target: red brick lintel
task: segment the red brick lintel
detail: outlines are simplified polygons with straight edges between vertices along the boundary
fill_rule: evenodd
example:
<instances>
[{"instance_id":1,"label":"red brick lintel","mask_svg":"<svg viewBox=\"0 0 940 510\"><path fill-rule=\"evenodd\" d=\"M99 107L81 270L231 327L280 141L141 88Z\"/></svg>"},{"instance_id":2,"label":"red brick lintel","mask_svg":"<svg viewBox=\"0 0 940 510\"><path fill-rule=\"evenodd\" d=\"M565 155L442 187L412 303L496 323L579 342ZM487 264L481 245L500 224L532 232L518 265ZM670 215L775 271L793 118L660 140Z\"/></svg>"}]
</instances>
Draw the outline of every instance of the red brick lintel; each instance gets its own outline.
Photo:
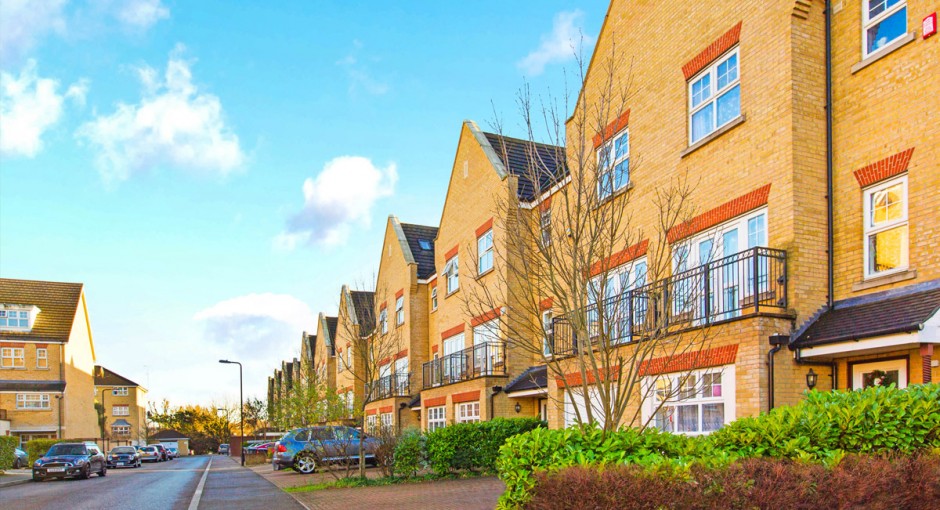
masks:
<instances>
[{"instance_id":1,"label":"red brick lintel","mask_svg":"<svg viewBox=\"0 0 940 510\"><path fill-rule=\"evenodd\" d=\"M768 204L771 183L741 196L719 206L671 228L667 234L668 241L672 243L708 229L764 205Z\"/></svg>"},{"instance_id":2,"label":"red brick lintel","mask_svg":"<svg viewBox=\"0 0 940 510\"><path fill-rule=\"evenodd\" d=\"M902 173L907 170L911 158L914 150L914 146L908 149L854 171L854 175L859 183L860 187L864 188Z\"/></svg>"},{"instance_id":3,"label":"red brick lintel","mask_svg":"<svg viewBox=\"0 0 940 510\"><path fill-rule=\"evenodd\" d=\"M739 43L742 24L741 21L713 42L704 50L694 57L682 67L682 71L687 81L724 53Z\"/></svg>"}]
</instances>

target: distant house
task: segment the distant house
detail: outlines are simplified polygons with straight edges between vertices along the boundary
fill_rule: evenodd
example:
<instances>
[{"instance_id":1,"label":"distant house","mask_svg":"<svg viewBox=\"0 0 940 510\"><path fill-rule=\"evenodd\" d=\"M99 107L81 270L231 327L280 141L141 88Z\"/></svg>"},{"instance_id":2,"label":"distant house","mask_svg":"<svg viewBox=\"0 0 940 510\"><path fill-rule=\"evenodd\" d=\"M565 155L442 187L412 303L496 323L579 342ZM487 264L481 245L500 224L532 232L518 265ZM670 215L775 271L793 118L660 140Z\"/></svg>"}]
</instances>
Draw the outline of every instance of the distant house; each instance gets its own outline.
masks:
<instances>
[{"instance_id":1,"label":"distant house","mask_svg":"<svg viewBox=\"0 0 940 510\"><path fill-rule=\"evenodd\" d=\"M105 420L105 432L111 440L111 444L118 445L123 444L138 445L146 443L146 427L147 389L133 381L102 366L95 366L95 389L96 401L104 406Z\"/></svg>"},{"instance_id":2,"label":"distant house","mask_svg":"<svg viewBox=\"0 0 940 510\"><path fill-rule=\"evenodd\" d=\"M19 437L21 444L31 439L46 438L94 439L100 436L94 404L94 380L95 352L83 284L9 279L0 279L0 418L9 422L8 434Z\"/></svg>"},{"instance_id":3,"label":"distant house","mask_svg":"<svg viewBox=\"0 0 940 510\"><path fill-rule=\"evenodd\" d=\"M189 455L189 438L175 430L169 429L157 432L150 436L149 444L155 444L157 443L178 448L179 455Z\"/></svg>"}]
</instances>

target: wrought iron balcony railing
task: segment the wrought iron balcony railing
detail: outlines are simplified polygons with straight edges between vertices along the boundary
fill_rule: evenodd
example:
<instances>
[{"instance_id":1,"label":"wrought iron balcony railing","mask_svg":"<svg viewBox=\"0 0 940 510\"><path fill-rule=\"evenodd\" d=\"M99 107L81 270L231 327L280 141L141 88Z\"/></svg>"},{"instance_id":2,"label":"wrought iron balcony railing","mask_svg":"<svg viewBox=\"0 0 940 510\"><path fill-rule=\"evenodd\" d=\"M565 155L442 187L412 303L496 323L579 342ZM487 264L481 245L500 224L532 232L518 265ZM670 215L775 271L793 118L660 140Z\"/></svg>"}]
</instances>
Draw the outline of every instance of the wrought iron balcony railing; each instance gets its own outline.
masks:
<instances>
[{"instance_id":1,"label":"wrought iron balcony railing","mask_svg":"<svg viewBox=\"0 0 940 510\"><path fill-rule=\"evenodd\" d=\"M553 332L546 350L557 356L575 353L579 336L593 343L603 340L614 344L625 343L655 332L660 334L703 326L752 314L785 312L787 305L786 251L761 247L755 247L696 267L664 279L625 291L553 320Z\"/></svg>"},{"instance_id":2,"label":"wrought iron balcony railing","mask_svg":"<svg viewBox=\"0 0 940 510\"><path fill-rule=\"evenodd\" d=\"M423 364L423 388L425 389L486 376L495 376L506 375L506 346L504 341L490 341L450 354Z\"/></svg>"},{"instance_id":3,"label":"wrought iron balcony railing","mask_svg":"<svg viewBox=\"0 0 940 510\"><path fill-rule=\"evenodd\" d=\"M369 400L374 401L394 397L406 397L411 396L410 389L409 373L397 373L382 377L373 383L366 386L366 390L369 395Z\"/></svg>"}]
</instances>

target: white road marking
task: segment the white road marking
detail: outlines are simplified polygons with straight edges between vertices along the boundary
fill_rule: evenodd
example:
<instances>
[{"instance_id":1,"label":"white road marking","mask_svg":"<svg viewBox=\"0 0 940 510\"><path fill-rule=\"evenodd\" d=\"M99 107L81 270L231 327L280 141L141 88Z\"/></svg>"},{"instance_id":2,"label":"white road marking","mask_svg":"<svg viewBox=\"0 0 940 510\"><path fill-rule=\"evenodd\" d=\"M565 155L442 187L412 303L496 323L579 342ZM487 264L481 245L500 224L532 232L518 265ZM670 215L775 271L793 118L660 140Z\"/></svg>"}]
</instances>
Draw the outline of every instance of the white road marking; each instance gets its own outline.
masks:
<instances>
[{"instance_id":1,"label":"white road marking","mask_svg":"<svg viewBox=\"0 0 940 510\"><path fill-rule=\"evenodd\" d=\"M197 510L203 491L204 487L211 465L212 460L211 457L200 480L198 484L195 492L188 508L188 510Z\"/></svg>"}]
</instances>

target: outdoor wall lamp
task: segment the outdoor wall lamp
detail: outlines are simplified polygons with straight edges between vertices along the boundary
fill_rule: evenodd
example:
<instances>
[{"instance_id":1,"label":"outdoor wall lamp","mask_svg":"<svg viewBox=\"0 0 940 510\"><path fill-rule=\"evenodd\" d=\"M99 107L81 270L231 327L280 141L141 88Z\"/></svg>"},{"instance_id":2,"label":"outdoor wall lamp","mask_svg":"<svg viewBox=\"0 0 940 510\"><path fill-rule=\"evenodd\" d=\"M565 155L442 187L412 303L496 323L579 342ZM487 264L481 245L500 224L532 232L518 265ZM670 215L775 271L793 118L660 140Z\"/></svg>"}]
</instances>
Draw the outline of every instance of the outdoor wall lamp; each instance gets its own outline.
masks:
<instances>
[{"instance_id":1,"label":"outdoor wall lamp","mask_svg":"<svg viewBox=\"0 0 940 510\"><path fill-rule=\"evenodd\" d=\"M516 413L520 413L522 408L520 403L518 402L517 401L514 408Z\"/></svg>"},{"instance_id":2,"label":"outdoor wall lamp","mask_svg":"<svg viewBox=\"0 0 940 510\"><path fill-rule=\"evenodd\" d=\"M811 391L816 386L818 378L818 373L817 375L811 367L806 376L806 382L807 386Z\"/></svg>"}]
</instances>

